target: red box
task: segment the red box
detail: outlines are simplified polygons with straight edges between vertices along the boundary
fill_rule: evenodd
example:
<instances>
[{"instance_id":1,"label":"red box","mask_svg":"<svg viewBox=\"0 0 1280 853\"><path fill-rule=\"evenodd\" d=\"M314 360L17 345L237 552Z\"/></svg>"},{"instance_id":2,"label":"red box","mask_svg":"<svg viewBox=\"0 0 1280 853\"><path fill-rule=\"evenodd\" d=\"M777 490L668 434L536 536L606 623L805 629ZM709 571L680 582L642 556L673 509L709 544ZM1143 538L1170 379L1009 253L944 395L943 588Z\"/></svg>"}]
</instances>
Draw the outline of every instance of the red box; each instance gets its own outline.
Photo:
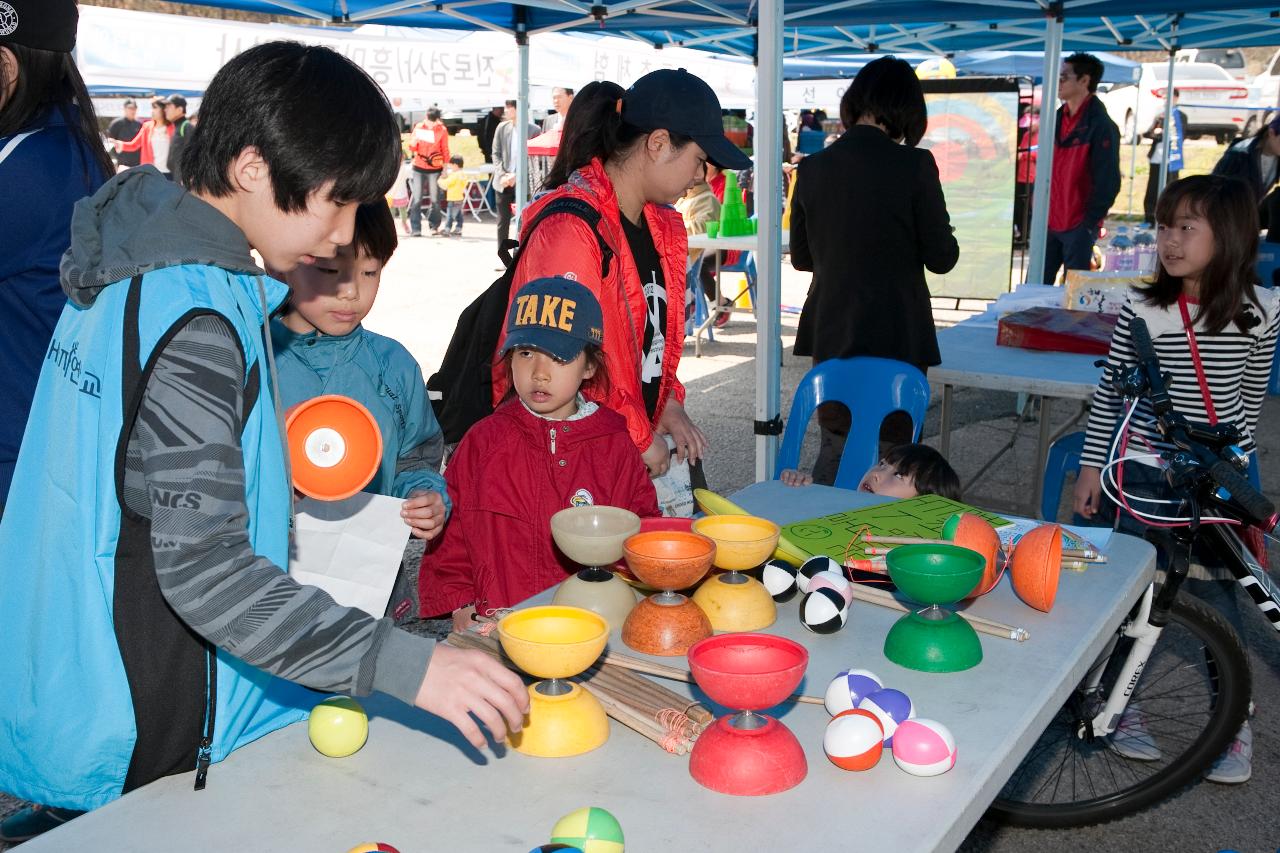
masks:
<instances>
[{"instance_id":1,"label":"red box","mask_svg":"<svg viewBox=\"0 0 1280 853\"><path fill-rule=\"evenodd\" d=\"M1070 310L1061 308L1036 307L1007 314L998 321L997 345L1042 350L1083 354L1107 355L1118 315Z\"/></svg>"}]
</instances>

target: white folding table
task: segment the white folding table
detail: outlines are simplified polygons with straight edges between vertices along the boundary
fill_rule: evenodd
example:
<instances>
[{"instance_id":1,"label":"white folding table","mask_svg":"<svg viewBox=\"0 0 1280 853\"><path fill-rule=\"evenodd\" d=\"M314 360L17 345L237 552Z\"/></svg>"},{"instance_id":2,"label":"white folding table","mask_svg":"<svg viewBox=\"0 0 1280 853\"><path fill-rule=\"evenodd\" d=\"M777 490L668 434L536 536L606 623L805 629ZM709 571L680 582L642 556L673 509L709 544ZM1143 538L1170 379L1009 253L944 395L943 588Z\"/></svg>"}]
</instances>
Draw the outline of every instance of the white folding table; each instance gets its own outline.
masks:
<instances>
[{"instance_id":1,"label":"white folding table","mask_svg":"<svg viewBox=\"0 0 1280 853\"><path fill-rule=\"evenodd\" d=\"M1023 644L981 635L985 658L977 668L955 674L929 674L903 669L883 658L882 643L896 612L855 601L846 628L830 636L811 634L798 623L798 599L779 606L779 619L767 631L800 640L811 652L802 692L820 695L833 675L848 667L867 667L914 699L920 716L940 720L952 730L959 748L955 769L930 779L901 772L887 752L869 772L853 773L837 769L822 754L822 736L829 717L820 705L785 705L774 711L802 743L808 762L808 778L790 791L767 797L738 799L700 787L689 775L687 758L675 757L614 721L606 745L581 757L541 760L510 751L499 757L475 752L442 720L380 696L364 701L371 715L369 741L356 755L342 759L327 759L310 747L305 724L292 725L245 747L210 769L205 791L192 791L193 772L162 779L28 843L23 852L82 850L154 853L249 850L343 851L363 842L383 841L406 853L474 851L523 853L549 840L551 827L560 816L589 804L607 809L619 819L630 851L892 850L901 853L956 850L1022 760L1152 577L1155 549L1140 539L1113 534L1106 547L1111 562L1083 573L1063 573L1054 610L1045 615L1017 601L1007 581L972 606L975 613L1030 630ZM744 508L786 523L869 504L875 496L819 486L794 489L775 481L755 484L734 497ZM610 647L633 654L614 633ZM683 657L660 661L684 666Z\"/></svg>"}]
</instances>

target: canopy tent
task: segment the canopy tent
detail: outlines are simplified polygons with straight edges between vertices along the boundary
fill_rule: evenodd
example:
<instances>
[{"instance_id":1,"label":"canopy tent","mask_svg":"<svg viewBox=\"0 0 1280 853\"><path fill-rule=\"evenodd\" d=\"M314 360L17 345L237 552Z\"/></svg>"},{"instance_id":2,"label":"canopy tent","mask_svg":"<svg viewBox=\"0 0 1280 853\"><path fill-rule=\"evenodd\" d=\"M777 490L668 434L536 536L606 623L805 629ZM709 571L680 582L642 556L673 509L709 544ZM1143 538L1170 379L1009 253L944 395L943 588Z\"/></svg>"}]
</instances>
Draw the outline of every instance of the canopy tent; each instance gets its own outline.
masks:
<instances>
[{"instance_id":1,"label":"canopy tent","mask_svg":"<svg viewBox=\"0 0 1280 853\"><path fill-rule=\"evenodd\" d=\"M947 55L959 74L1002 77L1007 76L1026 77L1039 81L1043 64L1043 51L1035 50L1014 51L1010 50L977 50ZM865 64L887 54L877 53L824 54L816 57L787 55L784 59L784 79L789 81L800 80L852 78ZM1135 71L1140 63L1103 51L1092 51L1104 64L1105 70L1102 81L1110 83L1129 82L1137 78ZM893 54L915 66L921 62L938 57L937 53L897 51Z\"/></svg>"},{"instance_id":2,"label":"canopy tent","mask_svg":"<svg viewBox=\"0 0 1280 853\"><path fill-rule=\"evenodd\" d=\"M782 57L817 53L915 51L943 54L964 50L1044 47L1045 99L1056 101L1057 77L1066 26L1071 28L1066 43L1084 49L1123 48L1173 51L1178 47L1280 43L1280 21L1268 12L1270 4L1256 0L1226 0L1236 11L1222 12L1222 0L1110 0L1104 5L1092 0L928 0L790 0L784 13L782 0L621 0L611 5L573 0L524 0L520 4L490 0L194 0L204 5L274 14L295 14L326 21L460 29L485 29L514 35L519 46L517 146L525 146L528 118L529 36L577 28L620 32L637 41L663 47L697 47L754 59L756 66L757 105L756 162L760 170L772 174L781 167ZM781 426L779 385L781 354L779 281L781 270L780 231L782 202L780 181L757 181L759 232L755 429L757 437L756 479L771 479ZM1053 147L1040 151L1034 199L1032 269L1043 254ZM517 206L524 206L524 175L517 182Z\"/></svg>"}]
</instances>

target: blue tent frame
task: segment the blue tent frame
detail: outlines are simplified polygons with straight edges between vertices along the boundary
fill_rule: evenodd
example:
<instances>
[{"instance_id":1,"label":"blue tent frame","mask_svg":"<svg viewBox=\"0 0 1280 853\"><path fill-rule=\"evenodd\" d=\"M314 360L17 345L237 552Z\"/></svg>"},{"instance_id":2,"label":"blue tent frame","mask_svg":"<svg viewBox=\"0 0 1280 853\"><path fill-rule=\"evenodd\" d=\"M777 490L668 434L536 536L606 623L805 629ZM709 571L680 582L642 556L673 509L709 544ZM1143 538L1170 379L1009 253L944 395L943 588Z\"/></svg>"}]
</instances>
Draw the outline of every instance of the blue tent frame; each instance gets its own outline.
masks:
<instances>
[{"instance_id":1,"label":"blue tent frame","mask_svg":"<svg viewBox=\"0 0 1280 853\"><path fill-rule=\"evenodd\" d=\"M186 0L202 5L272 14L289 14L342 24L370 23L446 29L483 29L513 34L520 49L517 145L524 146L528 114L528 37L541 33L574 29L615 31L648 45L695 47L751 58L757 65L757 108L756 159L760 170L772 173L780 167L783 57L856 52L924 52L943 56L969 50L1043 49L1044 101L1054 104L1063 45L1085 50L1122 49L1167 51L1171 60L1178 47L1242 46L1280 43L1280 12L1264 0L1225 0L1232 11L1222 11L1223 0L788 0L784 11L783 0L620 0L610 4L592 0L520 0L519 4L494 0ZM781 186L776 180L757 182L759 241L755 423L757 480L772 479L780 427L780 362ZM1030 270L1042 268L1053 146L1040 151L1033 205ZM518 206L524 206L525 180L517 181Z\"/></svg>"}]
</instances>

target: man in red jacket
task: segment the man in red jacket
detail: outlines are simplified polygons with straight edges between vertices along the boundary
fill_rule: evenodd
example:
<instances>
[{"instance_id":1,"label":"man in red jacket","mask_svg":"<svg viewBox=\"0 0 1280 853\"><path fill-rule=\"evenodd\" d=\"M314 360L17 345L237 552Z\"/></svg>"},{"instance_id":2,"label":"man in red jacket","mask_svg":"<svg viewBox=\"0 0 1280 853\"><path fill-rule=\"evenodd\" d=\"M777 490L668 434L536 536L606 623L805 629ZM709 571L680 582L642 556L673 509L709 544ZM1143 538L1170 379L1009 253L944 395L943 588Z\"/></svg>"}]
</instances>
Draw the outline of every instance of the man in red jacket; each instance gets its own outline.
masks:
<instances>
[{"instance_id":1,"label":"man in red jacket","mask_svg":"<svg viewBox=\"0 0 1280 853\"><path fill-rule=\"evenodd\" d=\"M1119 152L1119 130L1101 102L1093 96L1104 71L1103 63L1090 54L1076 53L1064 59L1059 78L1059 97L1064 103L1057 111L1055 141L1050 196L1048 233L1042 282L1053 284L1059 269L1089 269L1094 243L1105 218L1120 189Z\"/></svg>"},{"instance_id":2,"label":"man in red jacket","mask_svg":"<svg viewBox=\"0 0 1280 853\"><path fill-rule=\"evenodd\" d=\"M439 235L442 218L440 210L438 182L444 167L450 158L448 129L440 120L441 114L438 109L432 108L427 111L425 119L413 128L409 148L413 156L413 172L410 182L411 193L410 208L411 236L422 237L421 218L421 207L425 188L431 203L428 225L434 234Z\"/></svg>"}]
</instances>

